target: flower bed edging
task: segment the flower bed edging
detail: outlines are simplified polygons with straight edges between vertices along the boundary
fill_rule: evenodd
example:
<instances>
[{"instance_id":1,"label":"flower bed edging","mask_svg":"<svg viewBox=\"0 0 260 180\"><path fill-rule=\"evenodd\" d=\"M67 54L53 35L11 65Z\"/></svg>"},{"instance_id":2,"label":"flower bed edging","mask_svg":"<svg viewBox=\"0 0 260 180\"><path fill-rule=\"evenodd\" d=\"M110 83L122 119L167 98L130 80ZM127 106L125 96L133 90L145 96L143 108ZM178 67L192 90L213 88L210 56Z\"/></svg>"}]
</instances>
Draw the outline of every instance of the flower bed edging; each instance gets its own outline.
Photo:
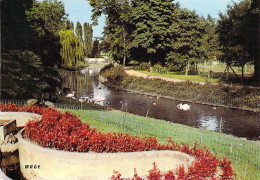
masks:
<instances>
[{"instance_id":1,"label":"flower bed edging","mask_svg":"<svg viewBox=\"0 0 260 180\"><path fill-rule=\"evenodd\" d=\"M194 158L184 153L175 151L155 151L133 152L107 153L87 153L69 152L46 148L40 146L23 138L20 132L18 136L20 161L21 170L25 178L29 179L35 176L38 178L55 179L73 179L77 178L84 179L107 179L112 176L114 169L119 170L123 177L133 177L135 167L140 176L144 176L148 174L148 172L153 166L154 161L162 171L167 171L170 169L177 169L177 166L184 164L185 169L187 170L189 165L194 161ZM26 165L33 165L33 168L25 168ZM168 164L166 161L168 158Z\"/></svg>"}]
</instances>

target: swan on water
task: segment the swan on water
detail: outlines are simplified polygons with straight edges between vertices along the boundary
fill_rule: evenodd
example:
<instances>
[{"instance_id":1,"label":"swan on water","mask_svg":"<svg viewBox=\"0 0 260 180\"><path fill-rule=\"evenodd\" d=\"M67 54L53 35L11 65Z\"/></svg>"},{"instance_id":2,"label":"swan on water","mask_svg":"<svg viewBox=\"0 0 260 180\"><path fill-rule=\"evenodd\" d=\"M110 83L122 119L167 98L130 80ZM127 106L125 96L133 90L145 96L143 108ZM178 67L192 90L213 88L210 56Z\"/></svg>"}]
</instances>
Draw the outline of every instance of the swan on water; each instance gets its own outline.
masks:
<instances>
[{"instance_id":1,"label":"swan on water","mask_svg":"<svg viewBox=\"0 0 260 180\"><path fill-rule=\"evenodd\" d=\"M177 108L180 110L186 111L190 110L190 106L192 105L184 104L181 103L177 105Z\"/></svg>"}]
</instances>

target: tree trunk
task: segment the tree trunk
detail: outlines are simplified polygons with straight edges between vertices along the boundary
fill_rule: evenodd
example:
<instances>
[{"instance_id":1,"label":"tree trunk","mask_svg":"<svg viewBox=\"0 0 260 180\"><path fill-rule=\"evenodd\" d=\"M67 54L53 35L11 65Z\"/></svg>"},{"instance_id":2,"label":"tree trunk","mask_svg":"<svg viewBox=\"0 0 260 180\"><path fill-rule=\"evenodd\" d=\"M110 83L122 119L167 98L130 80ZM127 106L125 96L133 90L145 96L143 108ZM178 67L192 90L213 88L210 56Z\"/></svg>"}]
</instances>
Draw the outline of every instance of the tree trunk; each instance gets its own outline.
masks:
<instances>
[{"instance_id":1,"label":"tree trunk","mask_svg":"<svg viewBox=\"0 0 260 180\"><path fill-rule=\"evenodd\" d=\"M229 65L227 65L226 78L227 82L229 78Z\"/></svg>"},{"instance_id":2,"label":"tree trunk","mask_svg":"<svg viewBox=\"0 0 260 180\"><path fill-rule=\"evenodd\" d=\"M246 65L243 65L241 66L242 70L241 83L243 82L244 76L244 66Z\"/></svg>"},{"instance_id":3,"label":"tree trunk","mask_svg":"<svg viewBox=\"0 0 260 180\"><path fill-rule=\"evenodd\" d=\"M254 63L254 79L256 83L257 86L260 86L260 60L259 55L258 55Z\"/></svg>"},{"instance_id":4,"label":"tree trunk","mask_svg":"<svg viewBox=\"0 0 260 180\"><path fill-rule=\"evenodd\" d=\"M189 61L188 61L186 66L186 70L185 75L188 75L189 65Z\"/></svg>"}]
</instances>

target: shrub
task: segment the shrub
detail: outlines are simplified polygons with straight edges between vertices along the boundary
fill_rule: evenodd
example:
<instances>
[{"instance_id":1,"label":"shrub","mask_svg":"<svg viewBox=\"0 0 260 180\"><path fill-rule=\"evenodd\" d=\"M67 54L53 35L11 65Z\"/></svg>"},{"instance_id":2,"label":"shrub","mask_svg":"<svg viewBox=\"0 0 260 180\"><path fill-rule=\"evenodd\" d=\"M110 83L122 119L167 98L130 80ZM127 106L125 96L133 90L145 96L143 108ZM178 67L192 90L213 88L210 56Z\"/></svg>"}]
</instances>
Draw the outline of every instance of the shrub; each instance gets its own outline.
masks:
<instances>
[{"instance_id":1,"label":"shrub","mask_svg":"<svg viewBox=\"0 0 260 180\"><path fill-rule=\"evenodd\" d=\"M140 65L136 65L134 66L134 70L147 70L148 66L148 63L144 62L143 61Z\"/></svg>"}]
</instances>

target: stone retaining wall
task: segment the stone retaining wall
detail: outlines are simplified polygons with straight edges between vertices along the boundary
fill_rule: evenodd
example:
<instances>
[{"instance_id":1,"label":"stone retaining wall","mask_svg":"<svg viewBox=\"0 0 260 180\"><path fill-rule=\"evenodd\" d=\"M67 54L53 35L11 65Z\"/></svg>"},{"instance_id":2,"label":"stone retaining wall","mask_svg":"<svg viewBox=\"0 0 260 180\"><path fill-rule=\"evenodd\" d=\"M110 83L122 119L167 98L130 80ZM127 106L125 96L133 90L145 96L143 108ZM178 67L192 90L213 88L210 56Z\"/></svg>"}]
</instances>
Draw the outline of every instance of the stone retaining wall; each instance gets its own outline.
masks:
<instances>
[{"instance_id":1,"label":"stone retaining wall","mask_svg":"<svg viewBox=\"0 0 260 180\"><path fill-rule=\"evenodd\" d=\"M118 153L85 153L69 152L45 148L37 145L23 138L20 132L18 136L19 148L19 154L21 171L24 177L28 179L68 179L109 179L113 174L114 170L120 171L123 177L134 177L134 168L136 168L138 175L141 176L147 175L149 170L153 168L153 162L156 162L159 169L163 172L173 169L182 164L187 168L194 160L194 158L184 153L173 151L152 151L140 152ZM28 164L32 166L28 168Z\"/></svg>"}]
</instances>

